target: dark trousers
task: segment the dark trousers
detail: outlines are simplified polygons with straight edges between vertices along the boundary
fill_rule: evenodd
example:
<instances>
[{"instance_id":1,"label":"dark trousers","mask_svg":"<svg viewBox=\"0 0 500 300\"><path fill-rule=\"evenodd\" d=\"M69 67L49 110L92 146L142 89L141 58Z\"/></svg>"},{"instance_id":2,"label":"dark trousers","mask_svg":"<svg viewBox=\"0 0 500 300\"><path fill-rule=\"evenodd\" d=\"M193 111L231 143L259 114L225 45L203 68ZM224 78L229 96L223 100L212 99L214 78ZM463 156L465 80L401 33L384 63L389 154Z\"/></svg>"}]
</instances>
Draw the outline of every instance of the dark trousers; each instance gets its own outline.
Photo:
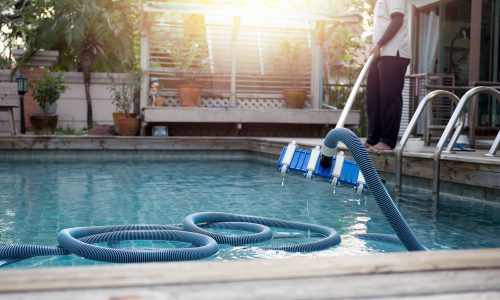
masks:
<instances>
[{"instance_id":1,"label":"dark trousers","mask_svg":"<svg viewBox=\"0 0 500 300\"><path fill-rule=\"evenodd\" d=\"M399 130L402 111L402 92L404 85L404 79L407 67L410 61L408 58L383 56L375 60L370 67L367 79L366 99L366 103L368 119L368 136L366 142L372 145L382 142L395 149Z\"/></svg>"}]
</instances>

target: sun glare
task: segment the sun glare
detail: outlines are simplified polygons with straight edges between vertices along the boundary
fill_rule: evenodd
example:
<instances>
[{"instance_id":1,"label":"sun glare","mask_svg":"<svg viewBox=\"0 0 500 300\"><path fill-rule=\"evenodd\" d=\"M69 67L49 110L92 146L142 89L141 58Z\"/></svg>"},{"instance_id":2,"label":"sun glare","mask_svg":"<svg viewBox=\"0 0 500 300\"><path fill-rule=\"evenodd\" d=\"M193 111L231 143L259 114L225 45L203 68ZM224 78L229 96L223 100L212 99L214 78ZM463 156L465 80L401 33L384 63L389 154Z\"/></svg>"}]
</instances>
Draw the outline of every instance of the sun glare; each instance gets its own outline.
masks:
<instances>
[{"instance_id":1,"label":"sun glare","mask_svg":"<svg viewBox=\"0 0 500 300\"><path fill-rule=\"evenodd\" d=\"M327 9L329 1L309 1L263 0L232 0L228 1L220 0L207 0L201 4L218 7L216 11L212 11L211 15L217 14L216 18L210 17L211 24L223 24L225 25L233 23L233 16L241 16L240 25L247 27L284 28L309 28L314 25L307 21L306 15L320 14L317 12L328 13L332 13Z\"/></svg>"}]
</instances>

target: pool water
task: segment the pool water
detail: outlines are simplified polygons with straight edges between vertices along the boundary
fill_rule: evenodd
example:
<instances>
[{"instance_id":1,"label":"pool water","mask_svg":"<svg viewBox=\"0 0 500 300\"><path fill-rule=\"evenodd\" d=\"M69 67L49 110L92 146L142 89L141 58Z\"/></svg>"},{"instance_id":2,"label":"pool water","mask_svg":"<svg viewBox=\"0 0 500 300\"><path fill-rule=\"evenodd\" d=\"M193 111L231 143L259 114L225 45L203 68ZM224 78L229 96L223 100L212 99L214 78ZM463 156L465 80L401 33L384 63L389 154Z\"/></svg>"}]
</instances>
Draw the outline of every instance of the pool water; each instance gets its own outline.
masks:
<instances>
[{"instance_id":1,"label":"pool water","mask_svg":"<svg viewBox=\"0 0 500 300\"><path fill-rule=\"evenodd\" d=\"M323 225L337 230L342 236L342 244L326 250L310 253L288 253L261 250L256 247L239 247L223 246L218 254L207 260L228 260L266 258L283 258L297 256L332 256L407 251L401 246L365 241L352 237L352 234L368 232L394 234L371 195L367 191L359 197L351 186L340 186L334 189L322 177L309 182L299 173L288 174L283 182L275 162L245 157L227 160L212 159L105 162L0 162L0 245L25 244L55 245L57 232L70 227L128 224L179 224L185 216L195 212L212 211L262 216ZM426 198L413 195L401 198L398 206L420 242L432 250L500 247L500 207L485 202L443 199L437 209ZM9 265L3 268L74 265L91 265L100 263L70 255L33 258ZM157 247L184 247L183 243L135 241L121 243L120 247L145 249ZM272 243L292 243L308 240L306 232L296 239L278 239ZM277 229L279 235L295 234L282 229Z\"/></svg>"}]
</instances>

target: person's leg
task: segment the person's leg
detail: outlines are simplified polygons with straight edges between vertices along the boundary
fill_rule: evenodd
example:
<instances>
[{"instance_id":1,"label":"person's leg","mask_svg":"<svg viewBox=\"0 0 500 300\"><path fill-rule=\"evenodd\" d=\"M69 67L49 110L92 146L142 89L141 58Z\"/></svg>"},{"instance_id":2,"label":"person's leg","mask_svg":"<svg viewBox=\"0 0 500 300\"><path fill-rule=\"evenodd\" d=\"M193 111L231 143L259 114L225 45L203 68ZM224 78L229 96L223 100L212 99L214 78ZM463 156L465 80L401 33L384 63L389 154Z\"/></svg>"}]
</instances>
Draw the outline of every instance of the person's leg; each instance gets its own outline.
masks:
<instances>
[{"instance_id":1,"label":"person's leg","mask_svg":"<svg viewBox=\"0 0 500 300\"><path fill-rule=\"evenodd\" d=\"M368 120L368 135L366 140L366 144L373 145L378 144L381 132L381 118L380 95L380 85L379 76L378 59L375 59L371 65L368 74L367 78L366 95L366 104Z\"/></svg>"},{"instance_id":2,"label":"person's leg","mask_svg":"<svg viewBox=\"0 0 500 300\"><path fill-rule=\"evenodd\" d=\"M383 108L383 112L381 116L381 125L380 142L388 146L392 149L395 148L399 131L402 111L402 92L404 85L404 80L407 67L409 63L409 59L397 57L381 57L379 65L379 75L381 79L380 90L380 104ZM385 148L383 144L380 148Z\"/></svg>"}]
</instances>

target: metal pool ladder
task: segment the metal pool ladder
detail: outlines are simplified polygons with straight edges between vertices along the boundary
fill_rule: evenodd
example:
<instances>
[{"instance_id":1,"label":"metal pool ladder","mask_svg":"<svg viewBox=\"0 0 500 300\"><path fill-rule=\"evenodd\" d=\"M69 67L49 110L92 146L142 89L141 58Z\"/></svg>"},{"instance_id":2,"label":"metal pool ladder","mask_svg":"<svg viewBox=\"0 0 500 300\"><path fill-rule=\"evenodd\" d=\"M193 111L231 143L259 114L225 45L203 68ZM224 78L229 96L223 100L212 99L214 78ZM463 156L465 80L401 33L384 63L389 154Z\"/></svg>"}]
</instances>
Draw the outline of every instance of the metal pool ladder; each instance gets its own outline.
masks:
<instances>
[{"instance_id":1,"label":"metal pool ladder","mask_svg":"<svg viewBox=\"0 0 500 300\"><path fill-rule=\"evenodd\" d=\"M428 103L435 98L441 96L445 96L458 103L460 100L456 95L448 91L442 90L437 90L429 93L421 100L415 112L400 141L400 142L395 151L396 153L396 167L395 174L396 176L395 189L398 194L401 190L402 174L402 154L411 133L416 125L418 120L423 112ZM463 118L457 127L453 137L457 139L464 124Z\"/></svg>"},{"instance_id":2,"label":"metal pool ladder","mask_svg":"<svg viewBox=\"0 0 500 300\"><path fill-rule=\"evenodd\" d=\"M453 113L440 139L434 152L433 169L433 179L432 188L433 186L432 196L433 200L438 200L439 196L439 188L440 166L440 158L444 145L457 121L460 115L464 109L469 99L476 94L483 93L489 94L495 97L498 102L500 99L500 92L494 88L485 86L480 86L471 89L463 95ZM488 154L487 155L491 156L495 155L497 149L500 142L500 130ZM448 145L446 152L450 152L453 148L458 138L459 133L455 132Z\"/></svg>"}]
</instances>

